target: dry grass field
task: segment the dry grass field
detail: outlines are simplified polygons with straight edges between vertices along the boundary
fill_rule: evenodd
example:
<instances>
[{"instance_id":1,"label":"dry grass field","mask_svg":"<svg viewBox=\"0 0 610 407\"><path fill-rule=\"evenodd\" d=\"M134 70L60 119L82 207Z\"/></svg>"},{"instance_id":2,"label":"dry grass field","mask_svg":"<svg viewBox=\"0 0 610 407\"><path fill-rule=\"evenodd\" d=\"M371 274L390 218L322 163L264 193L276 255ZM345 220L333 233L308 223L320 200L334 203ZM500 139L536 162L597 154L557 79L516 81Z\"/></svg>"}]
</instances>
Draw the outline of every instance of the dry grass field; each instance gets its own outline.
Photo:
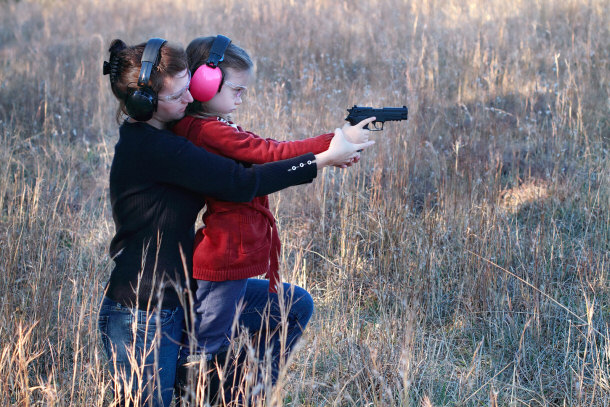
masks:
<instances>
[{"instance_id":1,"label":"dry grass field","mask_svg":"<svg viewBox=\"0 0 610 407\"><path fill-rule=\"evenodd\" d=\"M136 44L156 35L185 46L195 36L223 33L250 52L256 63L256 80L235 121L258 134L279 139L298 139L341 127L348 106L409 106L409 121L386 124L385 131L373 134L377 142L353 169L325 169L311 185L292 188L274 195L271 202L281 228L283 277L310 290L317 309L298 350L266 405L317 406L610 406L610 2L606 0L379 0L364 1L294 0L150 0L0 0L0 406L109 406L110 383L96 327L97 307L112 265L106 251L114 230L108 196L108 174L118 133L114 101L101 68L112 38Z\"/></svg>"}]
</instances>

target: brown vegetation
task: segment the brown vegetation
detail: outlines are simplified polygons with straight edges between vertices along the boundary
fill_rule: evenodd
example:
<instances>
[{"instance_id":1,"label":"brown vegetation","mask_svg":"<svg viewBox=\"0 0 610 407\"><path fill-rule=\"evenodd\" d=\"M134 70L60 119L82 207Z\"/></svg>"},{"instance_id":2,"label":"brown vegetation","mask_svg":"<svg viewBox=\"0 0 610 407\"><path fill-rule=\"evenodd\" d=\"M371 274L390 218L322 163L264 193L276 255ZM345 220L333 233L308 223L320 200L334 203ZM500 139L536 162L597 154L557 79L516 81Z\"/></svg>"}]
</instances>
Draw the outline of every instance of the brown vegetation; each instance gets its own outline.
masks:
<instances>
[{"instance_id":1,"label":"brown vegetation","mask_svg":"<svg viewBox=\"0 0 610 407\"><path fill-rule=\"evenodd\" d=\"M264 136L280 139L301 138L339 127L350 106L409 106L409 122L388 123L359 165L349 170L325 170L312 185L289 189L273 197L283 243L283 277L312 291L317 308L304 340L268 404L297 406L518 405L610 405L609 281L610 237L609 147L610 143L610 6L607 0L498 0L262 1L145 1L5 0L0 3L0 393L1 405L103 405L110 393L96 326L97 305L111 266L106 250L114 230L107 195L108 172L117 135L114 101L100 67L111 39L119 37L131 44L157 35L185 45L196 36L223 33L250 52L256 61L256 82L236 121Z\"/></svg>"}]
</instances>

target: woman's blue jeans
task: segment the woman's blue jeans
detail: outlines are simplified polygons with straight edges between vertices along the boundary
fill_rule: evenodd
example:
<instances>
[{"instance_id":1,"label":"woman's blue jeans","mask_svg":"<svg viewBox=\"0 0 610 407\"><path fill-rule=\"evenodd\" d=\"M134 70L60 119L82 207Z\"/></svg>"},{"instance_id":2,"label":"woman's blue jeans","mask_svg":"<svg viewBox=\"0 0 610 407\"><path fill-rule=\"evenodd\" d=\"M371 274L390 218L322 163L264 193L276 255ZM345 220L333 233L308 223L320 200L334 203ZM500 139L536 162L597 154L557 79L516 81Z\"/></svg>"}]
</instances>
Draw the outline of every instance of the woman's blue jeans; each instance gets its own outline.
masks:
<instances>
[{"instance_id":1,"label":"woman's blue jeans","mask_svg":"<svg viewBox=\"0 0 610 407\"><path fill-rule=\"evenodd\" d=\"M269 292L269 280L246 279L242 280L216 282L197 280L194 309L194 335L197 340L197 345L192 347L195 353L211 355L219 353L228 348L237 311L239 328L246 328L252 337L257 333L258 357L262 359L268 348L272 348L271 361L273 384L277 380L280 362L286 359L295 344L301 336L313 312L314 306L312 297L307 291L300 287L284 283L282 296ZM190 353L189 347L184 347L181 351L180 358L183 362Z\"/></svg>"},{"instance_id":2,"label":"woman's blue jeans","mask_svg":"<svg viewBox=\"0 0 610 407\"><path fill-rule=\"evenodd\" d=\"M173 396L177 359L184 327L184 313L182 308L154 310L149 312L124 306L104 296L100 309L98 323L104 350L108 358L108 367L112 375L116 401L121 405L126 404L126 399L131 399L130 405L143 406L170 406Z\"/></svg>"}]
</instances>

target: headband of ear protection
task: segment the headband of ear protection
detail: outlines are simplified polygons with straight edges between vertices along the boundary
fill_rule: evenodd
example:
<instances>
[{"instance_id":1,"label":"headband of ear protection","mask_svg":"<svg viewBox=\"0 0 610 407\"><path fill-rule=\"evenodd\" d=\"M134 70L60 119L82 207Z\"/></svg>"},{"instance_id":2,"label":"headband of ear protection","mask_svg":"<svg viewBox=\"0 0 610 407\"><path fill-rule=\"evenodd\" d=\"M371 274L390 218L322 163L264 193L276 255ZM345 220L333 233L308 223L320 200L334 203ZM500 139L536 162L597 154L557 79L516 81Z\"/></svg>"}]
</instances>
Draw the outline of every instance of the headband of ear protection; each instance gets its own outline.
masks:
<instances>
[{"instance_id":1,"label":"headband of ear protection","mask_svg":"<svg viewBox=\"0 0 610 407\"><path fill-rule=\"evenodd\" d=\"M229 38L219 34L213 41L209 56L205 64L200 66L192 76L189 90L194 99L202 102L206 102L210 100L221 90L224 79L224 73L218 65L224 58L224 54L226 50L231 42Z\"/></svg>"},{"instance_id":2,"label":"headband of ear protection","mask_svg":"<svg viewBox=\"0 0 610 407\"><path fill-rule=\"evenodd\" d=\"M138 88L129 95L125 103L125 107L127 112L130 117L138 121L146 121L150 120L157 109L157 101L158 103L157 93L150 88L148 84L152 70L158 65L161 47L166 43L166 40L159 38L150 38L147 42L141 58L141 68L137 84Z\"/></svg>"}]
</instances>

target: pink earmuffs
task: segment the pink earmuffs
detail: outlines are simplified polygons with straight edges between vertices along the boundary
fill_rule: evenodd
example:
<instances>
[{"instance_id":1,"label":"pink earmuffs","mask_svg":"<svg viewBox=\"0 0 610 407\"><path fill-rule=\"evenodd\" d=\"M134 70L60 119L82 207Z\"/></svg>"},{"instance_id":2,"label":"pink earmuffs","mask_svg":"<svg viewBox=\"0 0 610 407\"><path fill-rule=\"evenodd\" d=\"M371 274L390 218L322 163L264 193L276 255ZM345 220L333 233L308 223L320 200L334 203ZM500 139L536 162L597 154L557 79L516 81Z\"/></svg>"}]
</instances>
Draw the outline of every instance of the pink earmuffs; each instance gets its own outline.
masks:
<instances>
[{"instance_id":1,"label":"pink earmuffs","mask_svg":"<svg viewBox=\"0 0 610 407\"><path fill-rule=\"evenodd\" d=\"M194 99L202 102L206 102L212 99L216 93L220 91L224 79L222 70L218 66L220 62L224 60L224 54L231 41L228 37L218 35L213 41L208 58L205 64L197 68L191 79L189 90Z\"/></svg>"},{"instance_id":2,"label":"pink earmuffs","mask_svg":"<svg viewBox=\"0 0 610 407\"><path fill-rule=\"evenodd\" d=\"M202 65L196 70L191 79L189 90L194 99L201 102L206 102L212 99L217 92L218 92L222 82L223 77L222 72L219 67L211 67L207 65Z\"/></svg>"}]
</instances>

